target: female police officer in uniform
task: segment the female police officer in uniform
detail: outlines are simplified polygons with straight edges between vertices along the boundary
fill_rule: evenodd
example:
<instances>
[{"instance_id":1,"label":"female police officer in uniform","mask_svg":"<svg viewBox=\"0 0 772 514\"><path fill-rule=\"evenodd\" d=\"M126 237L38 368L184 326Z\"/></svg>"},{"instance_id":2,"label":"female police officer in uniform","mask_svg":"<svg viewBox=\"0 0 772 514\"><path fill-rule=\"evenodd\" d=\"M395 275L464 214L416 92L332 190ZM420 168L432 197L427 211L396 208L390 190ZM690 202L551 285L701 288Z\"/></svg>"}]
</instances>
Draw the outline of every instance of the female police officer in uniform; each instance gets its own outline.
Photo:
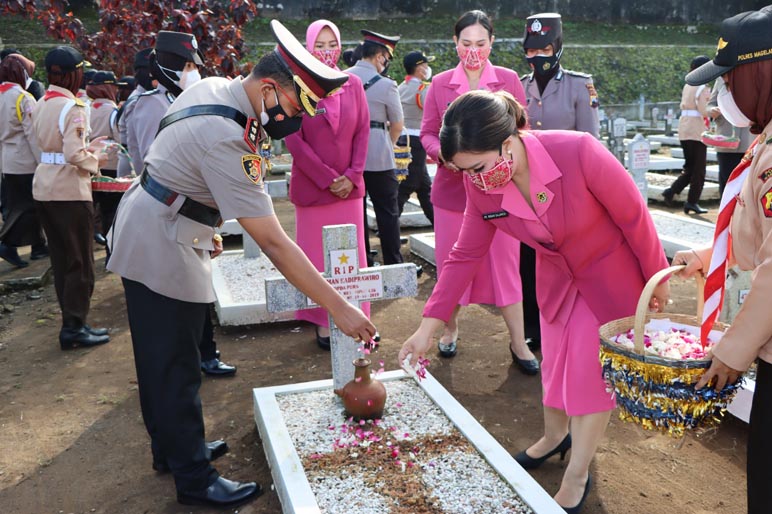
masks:
<instances>
[{"instance_id":1,"label":"female police officer in uniform","mask_svg":"<svg viewBox=\"0 0 772 514\"><path fill-rule=\"evenodd\" d=\"M359 340L369 340L376 331L368 319L327 284L299 248L281 229L263 185L257 136L264 131L274 138L281 138L299 129L302 114L314 116L317 102L341 86L347 77L316 60L277 20L270 25L279 44L275 51L263 57L247 79L208 78L184 91L171 108L147 155L145 173L123 196L109 242L113 252L108 268L123 277L143 416L150 435L154 460L163 459L173 473L179 502L230 506L256 496L262 489L254 483L239 483L220 478L207 456L199 391L201 381L197 348L209 303L215 299L211 283L210 257L223 249L213 230L222 218L237 219L286 277L317 303L330 311L341 331Z\"/></svg>"}]
</instances>

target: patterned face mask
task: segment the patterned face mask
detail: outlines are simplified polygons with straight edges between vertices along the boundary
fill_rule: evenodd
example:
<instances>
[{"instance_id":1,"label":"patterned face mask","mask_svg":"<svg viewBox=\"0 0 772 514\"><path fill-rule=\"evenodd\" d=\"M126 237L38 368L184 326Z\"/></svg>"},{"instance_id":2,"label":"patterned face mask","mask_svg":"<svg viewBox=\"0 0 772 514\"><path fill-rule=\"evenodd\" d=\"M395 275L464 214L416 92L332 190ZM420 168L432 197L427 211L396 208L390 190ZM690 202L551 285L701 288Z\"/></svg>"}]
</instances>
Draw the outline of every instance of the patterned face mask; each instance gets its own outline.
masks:
<instances>
[{"instance_id":1,"label":"patterned face mask","mask_svg":"<svg viewBox=\"0 0 772 514\"><path fill-rule=\"evenodd\" d=\"M499 156L494 166L489 170L476 173L471 173L467 172L473 184L482 191L487 191L505 186L512 178L514 171L514 159L505 159L501 156Z\"/></svg>"},{"instance_id":2,"label":"patterned face mask","mask_svg":"<svg viewBox=\"0 0 772 514\"><path fill-rule=\"evenodd\" d=\"M464 68L471 70L476 70L482 68L487 61L490 54L491 48L489 47L465 47L460 45L456 47L458 56Z\"/></svg>"},{"instance_id":3,"label":"patterned face mask","mask_svg":"<svg viewBox=\"0 0 772 514\"><path fill-rule=\"evenodd\" d=\"M341 54L341 48L336 48L334 49L314 49L312 53L316 58L324 64L331 68L336 68L337 62Z\"/></svg>"}]
</instances>

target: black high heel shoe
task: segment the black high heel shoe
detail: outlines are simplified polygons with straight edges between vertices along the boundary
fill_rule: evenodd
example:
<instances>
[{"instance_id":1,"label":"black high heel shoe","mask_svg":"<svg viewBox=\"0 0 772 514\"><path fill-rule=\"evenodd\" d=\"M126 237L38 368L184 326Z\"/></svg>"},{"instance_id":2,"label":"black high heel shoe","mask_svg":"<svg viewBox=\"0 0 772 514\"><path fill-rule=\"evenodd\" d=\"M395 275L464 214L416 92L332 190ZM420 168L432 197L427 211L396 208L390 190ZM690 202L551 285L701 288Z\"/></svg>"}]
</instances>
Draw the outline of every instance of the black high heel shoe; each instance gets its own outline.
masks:
<instances>
[{"instance_id":1,"label":"black high heel shoe","mask_svg":"<svg viewBox=\"0 0 772 514\"><path fill-rule=\"evenodd\" d=\"M684 206L684 213L689 215L690 211L694 211L697 214L703 214L708 212L707 210L701 207L697 204L693 204L685 201Z\"/></svg>"},{"instance_id":2,"label":"black high heel shoe","mask_svg":"<svg viewBox=\"0 0 772 514\"><path fill-rule=\"evenodd\" d=\"M525 469L534 469L540 466L549 458L554 455L559 453L561 461L565 460L565 455L571 447L571 436L569 432L557 447L540 458L533 458L528 455L525 450L520 452L515 456L515 460Z\"/></svg>"},{"instance_id":3,"label":"black high heel shoe","mask_svg":"<svg viewBox=\"0 0 772 514\"><path fill-rule=\"evenodd\" d=\"M584 491L581 499L578 504L573 507L560 507L568 514L579 514L587 497L592 484L591 474L588 474L587 482L586 482Z\"/></svg>"},{"instance_id":4,"label":"black high heel shoe","mask_svg":"<svg viewBox=\"0 0 772 514\"><path fill-rule=\"evenodd\" d=\"M662 192L663 200L664 198L664 203L668 206L673 206L673 203L674 193L668 188Z\"/></svg>"},{"instance_id":5,"label":"black high heel shoe","mask_svg":"<svg viewBox=\"0 0 772 514\"><path fill-rule=\"evenodd\" d=\"M538 374L540 367L538 359L520 359L510 347L510 351L512 358L513 362L524 374L532 376Z\"/></svg>"}]
</instances>

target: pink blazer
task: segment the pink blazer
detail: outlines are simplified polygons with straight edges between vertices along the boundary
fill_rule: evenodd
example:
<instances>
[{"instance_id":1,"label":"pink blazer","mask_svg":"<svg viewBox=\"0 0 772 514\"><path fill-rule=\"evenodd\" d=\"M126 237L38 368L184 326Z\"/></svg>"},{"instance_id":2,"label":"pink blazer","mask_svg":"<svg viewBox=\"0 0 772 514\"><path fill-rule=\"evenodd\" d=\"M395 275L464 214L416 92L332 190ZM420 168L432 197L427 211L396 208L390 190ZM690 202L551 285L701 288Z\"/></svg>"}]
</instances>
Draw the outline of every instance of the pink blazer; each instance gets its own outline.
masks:
<instances>
[{"instance_id":1,"label":"pink blazer","mask_svg":"<svg viewBox=\"0 0 772 514\"><path fill-rule=\"evenodd\" d=\"M486 193L464 180L468 196L462 229L432 295L424 308L424 316L447 320L486 253L497 228L535 248L537 256L537 296L542 315L547 322L569 322L565 317L578 293L585 299L600 323L634 314L636 303L647 279L668 265L645 201L623 166L591 135L573 131L534 131L523 135L531 171L531 200L537 215L544 216L553 240L546 242L535 240L522 220L536 217L514 184Z\"/></svg>"},{"instance_id":2,"label":"pink blazer","mask_svg":"<svg viewBox=\"0 0 772 514\"><path fill-rule=\"evenodd\" d=\"M320 101L317 110L324 110L313 117L305 117L299 131L285 138L285 143L293 158L291 178L289 188L289 197L293 204L301 206L316 206L334 203L340 199L328 191L332 181L343 174L353 182L354 187L348 199L362 198L364 194L363 170L367 154L370 124L369 111L364 91L360 78L349 74L349 78L339 93Z\"/></svg>"},{"instance_id":3,"label":"pink blazer","mask_svg":"<svg viewBox=\"0 0 772 514\"><path fill-rule=\"evenodd\" d=\"M450 103L462 94L469 91L469 84L462 65L459 63L454 69L443 72L433 78L425 99L420 138L428 156L436 162L440 149L439 134L444 114ZM433 204L447 210L460 212L464 210L465 196L462 175L439 165L432 185L431 200ZM495 92L501 90L509 91L524 107L526 104L525 91L515 71L488 63L481 74L478 89Z\"/></svg>"}]
</instances>

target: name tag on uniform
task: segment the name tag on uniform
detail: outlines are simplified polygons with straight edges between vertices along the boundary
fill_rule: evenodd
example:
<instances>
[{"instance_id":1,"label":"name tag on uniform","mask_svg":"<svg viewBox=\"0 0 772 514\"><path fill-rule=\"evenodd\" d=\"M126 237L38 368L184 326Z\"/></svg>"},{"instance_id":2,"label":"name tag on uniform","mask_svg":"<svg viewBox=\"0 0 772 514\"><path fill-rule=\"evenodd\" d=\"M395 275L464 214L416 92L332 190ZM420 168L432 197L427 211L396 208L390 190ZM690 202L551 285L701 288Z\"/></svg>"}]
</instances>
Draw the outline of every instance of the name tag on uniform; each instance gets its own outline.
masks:
<instances>
[{"instance_id":1,"label":"name tag on uniform","mask_svg":"<svg viewBox=\"0 0 772 514\"><path fill-rule=\"evenodd\" d=\"M489 220L501 218L509 216L509 213L506 211L497 211L499 212L486 213L482 215L483 219L485 220Z\"/></svg>"}]
</instances>

